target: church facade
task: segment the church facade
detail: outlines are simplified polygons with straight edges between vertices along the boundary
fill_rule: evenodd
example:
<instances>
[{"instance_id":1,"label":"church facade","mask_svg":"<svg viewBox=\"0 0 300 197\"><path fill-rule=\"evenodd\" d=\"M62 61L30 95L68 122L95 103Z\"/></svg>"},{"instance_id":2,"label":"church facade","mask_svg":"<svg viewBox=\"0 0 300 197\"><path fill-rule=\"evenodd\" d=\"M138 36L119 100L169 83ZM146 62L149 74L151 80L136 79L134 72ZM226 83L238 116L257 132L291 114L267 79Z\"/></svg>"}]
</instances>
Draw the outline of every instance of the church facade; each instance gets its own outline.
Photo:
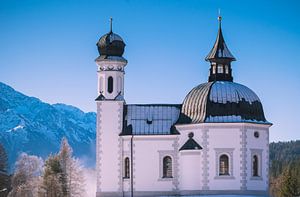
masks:
<instances>
[{"instance_id":1,"label":"church facade","mask_svg":"<svg viewBox=\"0 0 300 197\"><path fill-rule=\"evenodd\" d=\"M150 196L216 194L242 194L267 195L269 184L269 128L272 124L266 120L260 100L256 94L246 86L233 82L231 62L235 60L224 41L221 25L221 17L219 17L219 27L216 42L206 58L210 65L208 81L193 88L187 95L182 104L127 104L124 98L124 72L127 61L123 56L125 44L121 37L111 31L101 37L97 44L98 50L100 55L96 60L98 68L98 95L96 99L97 109L97 145L96 149L97 189L96 197L117 196Z\"/></svg>"}]
</instances>

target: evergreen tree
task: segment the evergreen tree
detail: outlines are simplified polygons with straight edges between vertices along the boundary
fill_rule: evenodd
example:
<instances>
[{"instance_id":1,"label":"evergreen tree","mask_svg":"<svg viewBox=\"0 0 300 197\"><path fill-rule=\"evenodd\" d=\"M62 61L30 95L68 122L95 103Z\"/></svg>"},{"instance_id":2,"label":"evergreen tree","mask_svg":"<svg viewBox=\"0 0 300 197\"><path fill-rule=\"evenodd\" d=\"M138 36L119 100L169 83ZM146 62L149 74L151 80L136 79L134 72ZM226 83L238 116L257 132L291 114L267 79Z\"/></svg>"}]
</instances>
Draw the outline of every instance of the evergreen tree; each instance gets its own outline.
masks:
<instances>
[{"instance_id":1,"label":"evergreen tree","mask_svg":"<svg viewBox=\"0 0 300 197\"><path fill-rule=\"evenodd\" d=\"M38 195L38 187L40 183L40 177L42 170L43 163L42 159L36 156L27 155L26 153L22 153L19 157L16 163L15 172L12 179L12 190L9 194L10 197L34 197Z\"/></svg>"},{"instance_id":2,"label":"evergreen tree","mask_svg":"<svg viewBox=\"0 0 300 197\"><path fill-rule=\"evenodd\" d=\"M62 178L61 180L62 174L62 170L60 162L60 158L56 155L55 156L51 155L50 155L46 161L45 164L44 168L43 181L39 191L39 196L42 197L60 197L64 196L62 190Z\"/></svg>"},{"instance_id":3,"label":"evergreen tree","mask_svg":"<svg viewBox=\"0 0 300 197\"><path fill-rule=\"evenodd\" d=\"M61 168L62 166L62 187L64 196L69 197L80 197L84 196L85 191L84 190L84 178L82 170L82 168L80 165L79 161L75 159L72 155L73 151L68 142L66 138L63 138L61 145L61 148L59 153Z\"/></svg>"},{"instance_id":4,"label":"evergreen tree","mask_svg":"<svg viewBox=\"0 0 300 197\"><path fill-rule=\"evenodd\" d=\"M282 197L292 197L299 196L300 194L300 186L298 182L297 177L295 173L295 169L293 167L289 166L284 170L284 173L283 173L280 187L279 194Z\"/></svg>"},{"instance_id":5,"label":"evergreen tree","mask_svg":"<svg viewBox=\"0 0 300 197\"><path fill-rule=\"evenodd\" d=\"M75 159L72 155L73 152L66 138L62 139L60 151L57 155L51 156L46 160L45 164L43 180L43 184L40 191L40 197L84 197L85 192L84 187L84 178L82 168L79 163L79 161Z\"/></svg>"}]
</instances>

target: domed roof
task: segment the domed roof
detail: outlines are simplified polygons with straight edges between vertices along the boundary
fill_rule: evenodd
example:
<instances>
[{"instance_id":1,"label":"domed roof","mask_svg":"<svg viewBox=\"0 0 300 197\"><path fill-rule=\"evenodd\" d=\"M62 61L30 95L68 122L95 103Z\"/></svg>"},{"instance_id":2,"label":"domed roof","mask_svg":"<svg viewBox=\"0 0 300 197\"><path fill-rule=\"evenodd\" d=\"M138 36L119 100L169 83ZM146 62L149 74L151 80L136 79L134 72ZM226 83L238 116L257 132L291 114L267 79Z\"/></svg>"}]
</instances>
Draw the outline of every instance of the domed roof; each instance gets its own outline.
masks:
<instances>
[{"instance_id":1,"label":"domed roof","mask_svg":"<svg viewBox=\"0 0 300 197\"><path fill-rule=\"evenodd\" d=\"M201 84L192 89L185 98L182 106L181 113L178 123L187 124L187 123L222 122L247 122L264 123L268 123L265 118L262 105L259 98L252 90L245 86L240 84L228 81L216 81Z\"/></svg>"},{"instance_id":2,"label":"domed roof","mask_svg":"<svg viewBox=\"0 0 300 197\"><path fill-rule=\"evenodd\" d=\"M114 33L111 30L110 32L102 36L99 40L96 45L97 45L100 56L117 56L121 57L122 56L124 52L125 44L123 40L119 35Z\"/></svg>"}]
</instances>

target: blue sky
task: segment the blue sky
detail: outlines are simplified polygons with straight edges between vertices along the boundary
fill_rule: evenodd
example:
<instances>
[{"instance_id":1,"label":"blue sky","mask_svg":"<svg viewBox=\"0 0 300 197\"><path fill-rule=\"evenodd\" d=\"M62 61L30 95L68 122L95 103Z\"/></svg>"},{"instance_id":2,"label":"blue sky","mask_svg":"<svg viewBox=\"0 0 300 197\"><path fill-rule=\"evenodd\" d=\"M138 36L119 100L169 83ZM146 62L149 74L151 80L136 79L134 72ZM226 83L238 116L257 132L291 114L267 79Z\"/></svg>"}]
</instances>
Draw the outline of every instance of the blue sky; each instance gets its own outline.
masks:
<instances>
[{"instance_id":1,"label":"blue sky","mask_svg":"<svg viewBox=\"0 0 300 197\"><path fill-rule=\"evenodd\" d=\"M140 0L101 1L83 0L53 0L49 1L35 0L0 0L0 22L1 26L0 37L0 80L18 90L28 95L37 97L46 102L53 103L65 103L74 105L86 111L95 111L96 85L96 65L94 60L98 55L96 43L100 36L109 31L109 18L114 17L113 31L121 35L127 44L124 55L128 62L125 79L125 98L128 103L181 103L186 95L194 86L207 81L209 65L204 59L214 43L217 32L217 21L218 9L221 8L223 33L228 47L237 59L233 64L234 81L245 85L255 91L262 101L267 119L275 124L271 128L270 141L300 139L300 64L300 21L299 16L300 2L288 0L284 1L267 1L255 0L251 1L181 0Z\"/></svg>"}]
</instances>

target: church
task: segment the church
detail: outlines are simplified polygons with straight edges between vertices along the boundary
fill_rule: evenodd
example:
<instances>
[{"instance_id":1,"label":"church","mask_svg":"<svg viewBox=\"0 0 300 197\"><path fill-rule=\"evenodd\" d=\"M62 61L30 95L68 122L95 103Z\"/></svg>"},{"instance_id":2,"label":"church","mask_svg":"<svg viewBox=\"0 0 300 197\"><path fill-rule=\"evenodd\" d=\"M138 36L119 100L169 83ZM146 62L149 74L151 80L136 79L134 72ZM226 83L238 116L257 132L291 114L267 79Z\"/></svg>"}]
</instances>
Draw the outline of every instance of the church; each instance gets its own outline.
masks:
<instances>
[{"instance_id":1,"label":"church","mask_svg":"<svg viewBox=\"0 0 300 197\"><path fill-rule=\"evenodd\" d=\"M209 65L209 72L208 81L193 88L186 96L181 104L127 104L124 95L125 82L124 78L127 61L123 56L125 45L124 40L110 28L110 32L102 36L96 44L100 55L96 59L98 78L98 95L96 99L97 111L96 158L97 186L96 197L146 196L175 196L213 194L260 195L268 195L269 183L269 129L272 124L266 120L261 102L257 95L249 88L233 81L231 62L236 60L225 43L221 26L221 15L218 19L219 26L216 40L211 50L205 58Z\"/></svg>"}]
</instances>

